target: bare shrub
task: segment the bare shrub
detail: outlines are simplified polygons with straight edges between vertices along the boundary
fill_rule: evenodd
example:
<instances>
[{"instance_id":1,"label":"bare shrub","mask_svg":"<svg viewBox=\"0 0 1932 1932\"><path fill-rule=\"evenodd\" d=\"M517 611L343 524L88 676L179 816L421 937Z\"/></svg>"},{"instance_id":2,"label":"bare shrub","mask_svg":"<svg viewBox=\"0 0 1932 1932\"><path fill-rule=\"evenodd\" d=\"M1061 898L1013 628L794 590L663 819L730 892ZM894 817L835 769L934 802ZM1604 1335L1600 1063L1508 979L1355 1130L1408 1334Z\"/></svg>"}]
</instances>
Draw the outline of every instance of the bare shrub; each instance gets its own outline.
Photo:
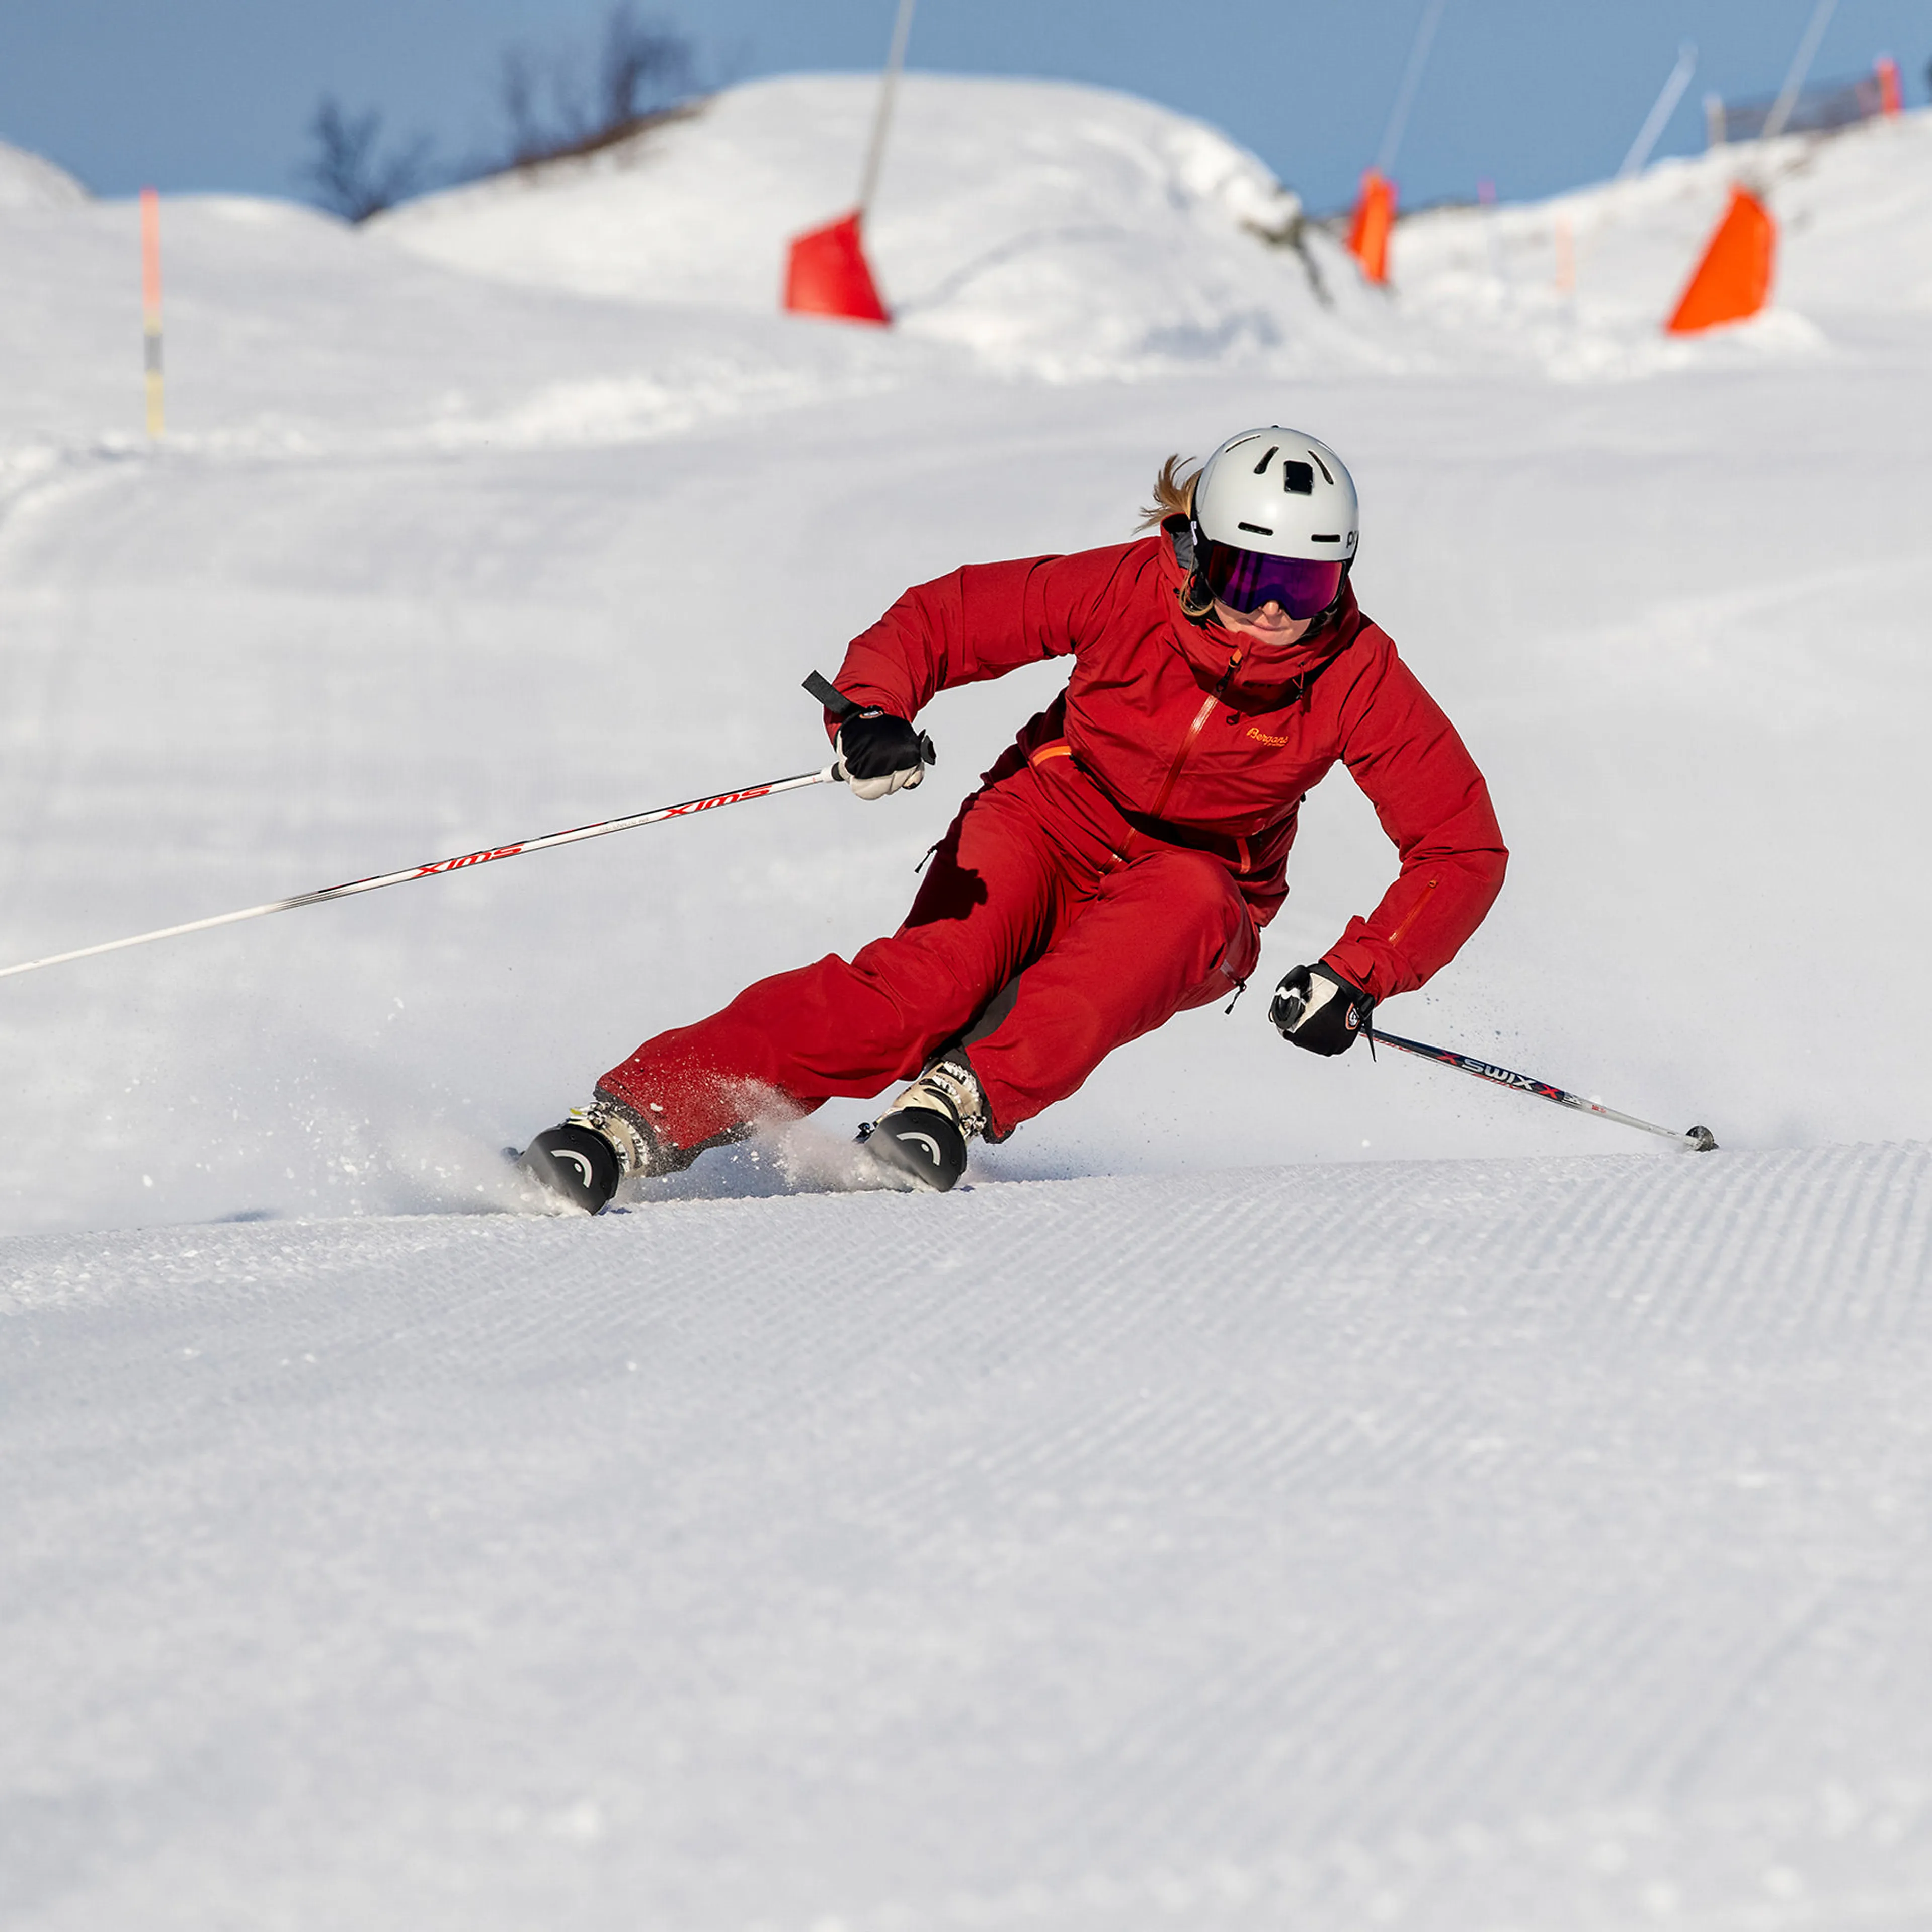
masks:
<instances>
[{"instance_id":1,"label":"bare shrub","mask_svg":"<svg viewBox=\"0 0 1932 1932\"><path fill-rule=\"evenodd\" d=\"M696 64L694 46L688 37L667 21L641 17L628 0L620 0L606 16L599 46L588 59L580 50L544 55L524 45L506 52L500 67L498 100L506 126L507 163L520 166L608 146L679 105L694 89Z\"/></svg>"},{"instance_id":2,"label":"bare shrub","mask_svg":"<svg viewBox=\"0 0 1932 1932\"><path fill-rule=\"evenodd\" d=\"M318 204L351 222L360 223L422 189L428 183L430 141L424 136L385 155L381 151L382 114L374 108L358 114L346 112L332 96L324 96L310 125L312 155L297 170L298 178L309 185Z\"/></svg>"}]
</instances>

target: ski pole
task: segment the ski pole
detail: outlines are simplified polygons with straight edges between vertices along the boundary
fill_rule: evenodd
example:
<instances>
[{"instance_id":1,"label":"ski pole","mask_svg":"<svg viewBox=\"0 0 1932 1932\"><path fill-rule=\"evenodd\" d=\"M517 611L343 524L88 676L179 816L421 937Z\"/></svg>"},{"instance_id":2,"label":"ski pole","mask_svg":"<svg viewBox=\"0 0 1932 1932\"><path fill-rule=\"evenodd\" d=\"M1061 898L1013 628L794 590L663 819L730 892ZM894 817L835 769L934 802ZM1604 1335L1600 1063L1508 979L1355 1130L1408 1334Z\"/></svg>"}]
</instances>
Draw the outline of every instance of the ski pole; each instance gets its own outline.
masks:
<instances>
[{"instance_id":1,"label":"ski pole","mask_svg":"<svg viewBox=\"0 0 1932 1932\"><path fill-rule=\"evenodd\" d=\"M1696 1125L1682 1132L1622 1112L1530 1076L1445 1048L1403 1038L1376 1028L1368 1034L1372 1045L1384 1044L1454 1068L1496 1084L1672 1140L1695 1151L1714 1150L1718 1144L1709 1128Z\"/></svg>"},{"instance_id":2,"label":"ski pole","mask_svg":"<svg viewBox=\"0 0 1932 1932\"><path fill-rule=\"evenodd\" d=\"M256 905L0 968L0 977L10 976L428 878L832 781L836 767L828 768L650 810L307 892Z\"/></svg>"}]
</instances>

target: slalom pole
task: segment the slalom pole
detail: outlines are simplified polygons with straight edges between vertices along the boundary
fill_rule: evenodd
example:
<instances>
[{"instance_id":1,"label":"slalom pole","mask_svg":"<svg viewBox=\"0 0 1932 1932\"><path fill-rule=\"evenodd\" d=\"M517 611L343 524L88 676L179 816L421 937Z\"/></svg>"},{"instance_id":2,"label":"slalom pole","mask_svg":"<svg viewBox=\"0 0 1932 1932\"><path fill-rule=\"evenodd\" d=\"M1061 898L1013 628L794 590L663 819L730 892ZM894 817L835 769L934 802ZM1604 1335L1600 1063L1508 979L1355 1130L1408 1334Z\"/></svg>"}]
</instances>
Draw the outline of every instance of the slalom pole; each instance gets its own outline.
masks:
<instances>
[{"instance_id":1,"label":"slalom pole","mask_svg":"<svg viewBox=\"0 0 1932 1932\"><path fill-rule=\"evenodd\" d=\"M1385 177L1391 174L1447 0L1427 0L1403 73L1396 100L1386 128L1375 164L1376 172Z\"/></svg>"},{"instance_id":2,"label":"slalom pole","mask_svg":"<svg viewBox=\"0 0 1932 1932\"><path fill-rule=\"evenodd\" d=\"M1366 1033L1372 1045L1387 1045L1454 1068L1502 1086L1667 1138L1694 1151L1714 1150L1718 1144L1708 1127L1696 1126L1681 1132L1618 1111L1532 1077L1448 1049L1403 1038L1376 1028Z\"/></svg>"},{"instance_id":3,"label":"slalom pole","mask_svg":"<svg viewBox=\"0 0 1932 1932\"><path fill-rule=\"evenodd\" d=\"M1641 172L1694 74L1698 54L1694 43L1682 43L1676 64L1617 172L1616 179L1623 180Z\"/></svg>"},{"instance_id":4,"label":"slalom pole","mask_svg":"<svg viewBox=\"0 0 1932 1932\"><path fill-rule=\"evenodd\" d=\"M1819 0L1782 86L1760 134L1760 139L1768 142L1781 134L1796 107L1805 80L1837 6L1838 0Z\"/></svg>"},{"instance_id":5,"label":"slalom pole","mask_svg":"<svg viewBox=\"0 0 1932 1932\"><path fill-rule=\"evenodd\" d=\"M142 251L143 332L147 434L152 440L159 441L164 434L164 418L160 225L160 205L158 191L152 187L142 188L140 198Z\"/></svg>"},{"instance_id":6,"label":"slalom pole","mask_svg":"<svg viewBox=\"0 0 1932 1932\"><path fill-rule=\"evenodd\" d=\"M219 926L228 925L425 878L833 781L836 766L822 770L646 811L284 898L278 900L0 968L2 978Z\"/></svg>"},{"instance_id":7,"label":"slalom pole","mask_svg":"<svg viewBox=\"0 0 1932 1932\"><path fill-rule=\"evenodd\" d=\"M902 70L916 0L900 0L861 180L856 211L861 223L868 216L880 173L897 85Z\"/></svg>"}]
</instances>

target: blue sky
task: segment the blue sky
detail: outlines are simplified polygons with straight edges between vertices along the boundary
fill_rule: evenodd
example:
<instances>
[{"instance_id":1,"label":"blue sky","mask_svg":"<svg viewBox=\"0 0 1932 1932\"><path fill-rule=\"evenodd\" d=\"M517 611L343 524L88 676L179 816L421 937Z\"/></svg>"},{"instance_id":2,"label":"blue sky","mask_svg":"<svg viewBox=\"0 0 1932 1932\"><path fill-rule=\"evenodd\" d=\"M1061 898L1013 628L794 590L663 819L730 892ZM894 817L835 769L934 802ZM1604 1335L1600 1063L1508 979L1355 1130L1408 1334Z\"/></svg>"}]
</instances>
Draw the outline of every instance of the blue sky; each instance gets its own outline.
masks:
<instances>
[{"instance_id":1,"label":"blue sky","mask_svg":"<svg viewBox=\"0 0 1932 1932\"><path fill-rule=\"evenodd\" d=\"M353 107L379 106L398 132L428 134L450 159L482 149L496 137L495 79L504 48L520 40L540 47L593 40L604 10L598 0L0 0L0 137L51 156L102 194L124 194L141 185L293 194L308 120L324 90ZM1082 80L1131 90L1213 121L1258 152L1318 209L1342 204L1378 143L1423 0L920 0L911 44L915 68ZM1472 194L1486 176L1506 199L1534 196L1614 170L1686 39L1700 46L1700 69L1660 152L1690 152L1702 144L1699 99L1707 87L1734 97L1774 89L1810 16L1814 0L1449 0L1397 170L1407 202ZM714 70L736 76L876 66L888 40L895 0L694 0L646 9L675 22L694 38ZM1841 0L1814 71L1822 77L1862 70L1882 51L1900 60L1910 103L1924 100L1932 16L1923 0Z\"/></svg>"}]
</instances>

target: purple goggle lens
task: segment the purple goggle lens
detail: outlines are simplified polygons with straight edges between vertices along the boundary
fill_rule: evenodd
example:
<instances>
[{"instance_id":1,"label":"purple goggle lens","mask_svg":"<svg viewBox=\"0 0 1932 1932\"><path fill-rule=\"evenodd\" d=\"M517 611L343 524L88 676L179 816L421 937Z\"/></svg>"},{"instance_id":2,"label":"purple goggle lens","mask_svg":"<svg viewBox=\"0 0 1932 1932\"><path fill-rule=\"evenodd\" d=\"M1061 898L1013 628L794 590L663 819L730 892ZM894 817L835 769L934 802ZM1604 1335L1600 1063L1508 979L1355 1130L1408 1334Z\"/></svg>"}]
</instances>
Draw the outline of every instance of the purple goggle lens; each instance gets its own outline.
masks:
<instances>
[{"instance_id":1,"label":"purple goggle lens","mask_svg":"<svg viewBox=\"0 0 1932 1932\"><path fill-rule=\"evenodd\" d=\"M1340 590L1345 566L1342 560L1281 557L1242 549L1211 539L1205 544L1203 570L1209 589L1217 599L1242 614L1254 612L1270 602L1277 602L1288 616L1298 620L1313 617L1328 608Z\"/></svg>"}]
</instances>

